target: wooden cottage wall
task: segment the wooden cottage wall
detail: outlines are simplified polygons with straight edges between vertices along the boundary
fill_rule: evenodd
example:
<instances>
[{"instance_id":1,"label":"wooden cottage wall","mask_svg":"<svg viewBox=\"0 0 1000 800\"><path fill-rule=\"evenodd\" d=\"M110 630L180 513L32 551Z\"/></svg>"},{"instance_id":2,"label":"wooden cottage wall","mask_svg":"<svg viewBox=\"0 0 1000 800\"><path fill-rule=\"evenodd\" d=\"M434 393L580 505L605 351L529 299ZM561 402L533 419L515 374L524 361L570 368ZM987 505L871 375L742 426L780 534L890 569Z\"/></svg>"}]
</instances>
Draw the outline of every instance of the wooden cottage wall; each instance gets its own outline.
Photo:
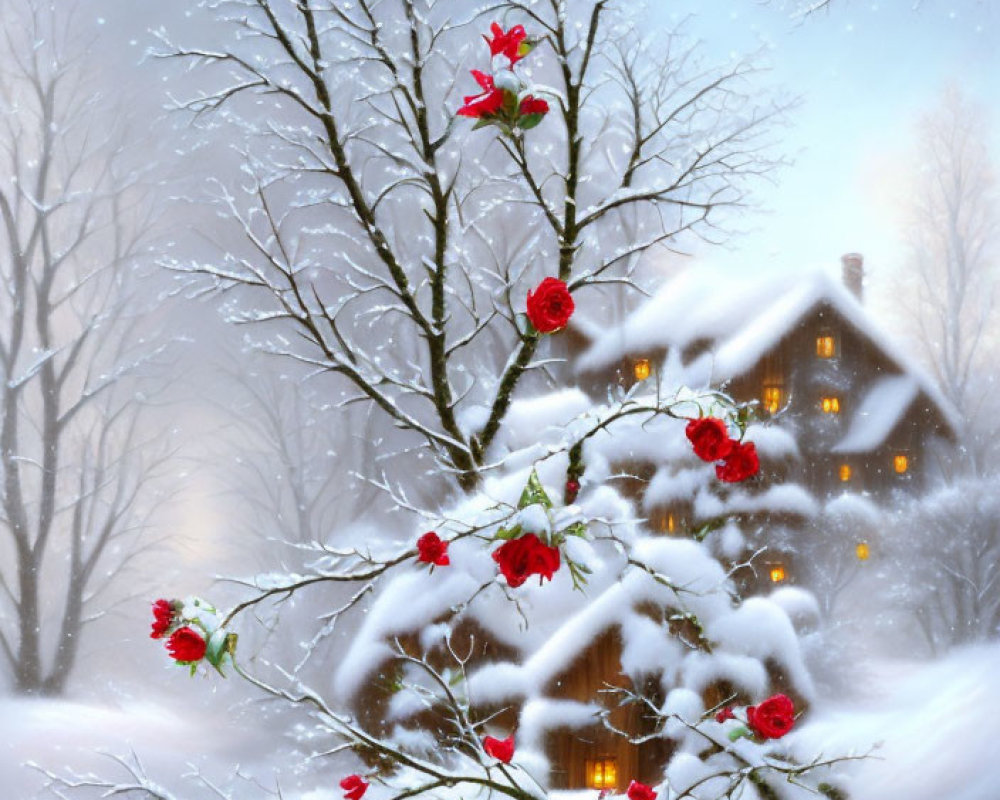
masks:
<instances>
[{"instance_id":1,"label":"wooden cottage wall","mask_svg":"<svg viewBox=\"0 0 1000 800\"><path fill-rule=\"evenodd\" d=\"M352 709L366 729L385 736L391 728L388 712L395 684L404 665L400 657L387 658L373 674L369 682L352 701ZM502 661L518 661L519 655L514 649L499 642L472 619L466 617L455 625L451 638L453 648L460 656L469 658L467 667L470 671L487 663ZM494 720L498 731L513 731L516 726L517 709L480 706L474 710L479 718L497 714ZM442 719L436 711L428 710L407 718L406 723L432 732L441 729ZM439 671L456 665L442 645L427 653L429 663ZM398 636L397 640L409 655L419 656L421 652L418 632L412 632ZM439 618L436 622L447 621Z\"/></svg>"},{"instance_id":2,"label":"wooden cottage wall","mask_svg":"<svg viewBox=\"0 0 1000 800\"><path fill-rule=\"evenodd\" d=\"M546 742L546 749L552 765L550 780L553 788L584 788L588 787L587 761L609 757L615 759L619 792L625 791L631 779L654 782L669 753L668 743L661 740L633 746L623 737L613 733L598 723L581 729L557 728L549 732ZM546 694L556 699L572 700L583 703L599 702L610 710L609 721L615 728L639 734L651 731L651 722L643 717L639 705L633 704L618 708L619 697L600 691L608 686L632 688L631 683L621 672L621 642L619 630L615 627L601 634L547 687Z\"/></svg>"}]
</instances>

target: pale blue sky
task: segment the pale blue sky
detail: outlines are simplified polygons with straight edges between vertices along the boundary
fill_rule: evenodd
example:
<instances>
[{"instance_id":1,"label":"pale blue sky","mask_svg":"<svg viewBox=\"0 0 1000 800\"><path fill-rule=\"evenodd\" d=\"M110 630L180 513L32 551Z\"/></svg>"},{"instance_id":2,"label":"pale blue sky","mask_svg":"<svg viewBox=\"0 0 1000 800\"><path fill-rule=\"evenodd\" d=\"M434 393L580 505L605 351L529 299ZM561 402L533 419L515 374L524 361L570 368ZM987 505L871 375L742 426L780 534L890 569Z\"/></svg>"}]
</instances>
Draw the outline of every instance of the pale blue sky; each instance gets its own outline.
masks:
<instances>
[{"instance_id":1,"label":"pale blue sky","mask_svg":"<svg viewBox=\"0 0 1000 800\"><path fill-rule=\"evenodd\" d=\"M915 8L913 0L835 0L829 8L798 22L790 19L790 3L762 3L755 0L653 0L651 14L656 23L668 26L690 14L689 26L715 58L725 58L732 52L744 53L765 44L774 82L801 96L804 103L793 115L783 140L796 163L781 174L776 187L764 187L758 195L770 213L753 217L754 232L734 242L729 251L713 250L710 261L748 268L767 265L791 269L804 264L827 263L837 267L842 252L862 251L871 273L888 273L901 265L899 207L907 192L906 175L912 163L916 122L951 80L987 109L992 123L993 153L1000 158L1000 137L997 130L1000 103L1000 3L993 0L924 0Z\"/></svg>"}]
</instances>

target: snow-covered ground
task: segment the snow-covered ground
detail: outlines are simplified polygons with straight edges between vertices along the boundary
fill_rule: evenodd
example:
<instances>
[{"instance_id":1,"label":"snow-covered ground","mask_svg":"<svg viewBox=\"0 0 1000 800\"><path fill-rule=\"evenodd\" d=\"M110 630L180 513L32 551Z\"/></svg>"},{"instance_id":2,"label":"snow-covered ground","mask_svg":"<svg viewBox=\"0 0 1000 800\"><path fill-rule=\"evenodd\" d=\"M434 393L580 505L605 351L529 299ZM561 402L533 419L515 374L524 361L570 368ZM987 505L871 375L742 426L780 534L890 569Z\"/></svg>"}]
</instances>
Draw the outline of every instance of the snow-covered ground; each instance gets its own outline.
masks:
<instances>
[{"instance_id":1,"label":"snow-covered ground","mask_svg":"<svg viewBox=\"0 0 1000 800\"><path fill-rule=\"evenodd\" d=\"M883 660L858 667L852 698L819 703L793 741L801 755L859 753L878 741L882 743L874 757L852 768L850 775L851 800L996 800L1000 795L1000 761L997 757L1000 725L1000 644L965 649L936 662L922 663ZM276 761L289 758L289 747L269 740L269 725L252 726L253 710L248 708L237 718L205 708L193 690L182 704L142 700L110 706L73 702L6 700L0 703L0 771L3 800L29 800L40 796L41 775L23 765L31 760L54 770L96 771L121 777L114 764L97 751L127 754L131 749L142 759L152 779L176 789L194 764L219 777L238 763L268 783L267 775L277 775ZM284 797L339 798L334 787L328 794L292 795ZM186 800L201 796L195 787L177 793Z\"/></svg>"},{"instance_id":2,"label":"snow-covered ground","mask_svg":"<svg viewBox=\"0 0 1000 800\"><path fill-rule=\"evenodd\" d=\"M822 752L826 755L842 754L852 749L861 753L875 743L882 743L872 757L850 770L850 797L855 800L996 800L1000 795L1000 684L1000 644L964 649L933 663L879 661L860 669L855 698L819 707L794 740L801 755Z\"/></svg>"},{"instance_id":3,"label":"snow-covered ground","mask_svg":"<svg viewBox=\"0 0 1000 800\"><path fill-rule=\"evenodd\" d=\"M281 787L284 800L319 800L315 794L296 792L297 776L306 761L280 732L287 727L282 720L259 716L265 712L260 706L245 707L236 711L224 708L233 698L212 697L212 691L199 681L192 683L189 691L172 699L156 698L111 703L5 699L0 702L0 799L5 800L32 800L57 796L42 790L46 781L40 768L63 776L88 774L123 782L130 780L129 772L111 756L133 763L136 757L149 780L185 800L220 797L213 790L192 777L196 772L221 787L239 786L232 796L249 800L269 796L258 787ZM66 796L90 799L107 795L98 792L74 794L68 791ZM126 797L141 797L133 792Z\"/></svg>"}]
</instances>

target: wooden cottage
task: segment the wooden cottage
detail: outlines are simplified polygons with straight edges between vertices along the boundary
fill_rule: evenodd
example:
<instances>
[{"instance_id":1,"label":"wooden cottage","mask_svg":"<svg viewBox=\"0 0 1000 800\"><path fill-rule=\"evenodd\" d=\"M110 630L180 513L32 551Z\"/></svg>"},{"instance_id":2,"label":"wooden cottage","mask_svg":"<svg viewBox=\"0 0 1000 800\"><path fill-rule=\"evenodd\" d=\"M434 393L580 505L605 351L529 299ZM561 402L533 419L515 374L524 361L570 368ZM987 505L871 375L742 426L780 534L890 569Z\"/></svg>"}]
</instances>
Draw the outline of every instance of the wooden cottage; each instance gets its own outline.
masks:
<instances>
[{"instance_id":1,"label":"wooden cottage","mask_svg":"<svg viewBox=\"0 0 1000 800\"><path fill-rule=\"evenodd\" d=\"M957 420L953 410L901 340L885 333L862 305L863 256L851 253L842 257L843 282L821 271L789 276L720 278L691 269L669 283L617 327L588 340L581 326L565 339L566 356L580 385L597 401L607 397L609 387L631 388L637 384L663 382L666 391L678 385L719 387L739 402L758 401L760 415L790 432L798 446L798 458L764 464L757 492L791 479L821 501L847 491L882 506L898 491L914 493L925 489L936 473L936 458L954 443ZM685 499L645 509L653 527L678 536L698 522ZM780 540L769 545L765 584L797 580L793 552L783 553ZM794 513L767 516L767 525L776 530L799 527L804 521ZM644 464L628 464L637 479L633 495L639 502L651 475ZM870 556L870 543L860 536L855 544L858 559Z\"/></svg>"}]
</instances>

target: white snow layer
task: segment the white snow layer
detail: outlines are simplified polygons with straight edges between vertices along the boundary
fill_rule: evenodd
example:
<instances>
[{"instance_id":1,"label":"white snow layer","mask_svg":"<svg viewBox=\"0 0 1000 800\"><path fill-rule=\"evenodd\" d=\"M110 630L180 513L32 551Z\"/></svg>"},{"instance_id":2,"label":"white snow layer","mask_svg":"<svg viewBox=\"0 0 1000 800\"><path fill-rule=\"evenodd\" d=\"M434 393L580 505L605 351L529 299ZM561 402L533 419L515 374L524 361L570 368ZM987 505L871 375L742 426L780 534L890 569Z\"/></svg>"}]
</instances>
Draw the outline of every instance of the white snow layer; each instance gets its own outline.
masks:
<instances>
[{"instance_id":1,"label":"white snow layer","mask_svg":"<svg viewBox=\"0 0 1000 800\"><path fill-rule=\"evenodd\" d=\"M915 379L906 375L881 377L873 383L862 399L851 418L849 427L843 439L831 448L831 452L848 453L868 452L883 444L898 424L919 393L919 388Z\"/></svg>"},{"instance_id":2,"label":"white snow layer","mask_svg":"<svg viewBox=\"0 0 1000 800\"><path fill-rule=\"evenodd\" d=\"M841 282L822 269L806 269L793 276L788 274L764 275L750 270L743 278L708 268L692 268L668 283L620 325L602 335L576 362L577 372L585 373L602 369L627 356L656 349L680 352L696 341L710 342L709 351L685 365L683 381L696 386L715 385L744 374L757 363L762 355L795 329L800 320L818 306L829 307L866 338L928 397L952 426L958 425L958 415L920 365L879 326Z\"/></svg>"},{"instance_id":3,"label":"white snow layer","mask_svg":"<svg viewBox=\"0 0 1000 800\"><path fill-rule=\"evenodd\" d=\"M1000 764L997 759L997 743L1000 739L1000 683L996 680L1000 667L1000 645L995 643L959 650L942 660L926 664L886 662L869 666L866 682L857 688L864 693L861 698L826 708L816 708L806 724L788 739L799 758L812 758L817 753L863 753L876 743L882 743L872 757L846 772L851 800L993 800L1000 795Z\"/></svg>"}]
</instances>

